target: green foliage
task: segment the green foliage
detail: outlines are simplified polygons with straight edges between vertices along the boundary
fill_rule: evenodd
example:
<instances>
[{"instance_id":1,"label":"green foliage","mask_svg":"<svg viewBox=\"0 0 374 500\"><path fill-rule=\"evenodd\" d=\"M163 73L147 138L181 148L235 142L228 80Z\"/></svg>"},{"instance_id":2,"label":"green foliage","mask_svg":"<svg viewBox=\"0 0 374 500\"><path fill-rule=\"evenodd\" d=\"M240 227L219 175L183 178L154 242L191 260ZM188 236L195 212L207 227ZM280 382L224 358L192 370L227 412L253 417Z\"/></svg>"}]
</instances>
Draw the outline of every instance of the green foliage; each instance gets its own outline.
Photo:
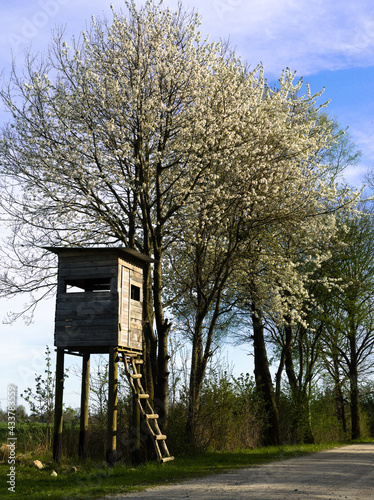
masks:
<instances>
[{"instance_id":1,"label":"green foliage","mask_svg":"<svg viewBox=\"0 0 374 500\"><path fill-rule=\"evenodd\" d=\"M348 439L348 435L344 431L341 420L339 420L334 399L333 391L326 390L321 392L311 400L311 417L313 433L317 442L337 442L335 441L343 442Z\"/></svg>"},{"instance_id":2,"label":"green foliage","mask_svg":"<svg viewBox=\"0 0 374 500\"><path fill-rule=\"evenodd\" d=\"M365 417L361 420L365 420L367 433L368 437L373 438L374 436L374 382L370 382L360 388L360 403L362 415Z\"/></svg>"},{"instance_id":3,"label":"green foliage","mask_svg":"<svg viewBox=\"0 0 374 500\"><path fill-rule=\"evenodd\" d=\"M46 450L46 445L45 439L47 431L47 424L33 421L17 422L16 426L17 446L17 453L25 454L26 453L31 453L36 454ZM8 433L7 422L0 422L0 443L6 443L7 441Z\"/></svg>"},{"instance_id":4,"label":"green foliage","mask_svg":"<svg viewBox=\"0 0 374 500\"><path fill-rule=\"evenodd\" d=\"M206 379L202 389L201 400L198 418L198 430L199 442L202 449L223 450L232 450L242 448L252 448L258 446L263 419L260 403L256 394L253 379L247 374L242 374L236 379L227 372L212 372Z\"/></svg>"},{"instance_id":5,"label":"green foliage","mask_svg":"<svg viewBox=\"0 0 374 500\"><path fill-rule=\"evenodd\" d=\"M336 388L348 381L349 391L352 439L359 438L361 433L360 410L360 381L365 373L370 373L372 368L374 348L374 326L373 322L374 304L374 259L373 244L374 240L373 205L368 203L360 203L360 216L355 216L350 213L342 212L338 220L339 238L340 243L334 250L326 272L332 278L336 279L339 286L320 304L325 316L325 322L323 340L323 357L326 370L334 381Z\"/></svg>"},{"instance_id":6,"label":"green foliage","mask_svg":"<svg viewBox=\"0 0 374 500\"><path fill-rule=\"evenodd\" d=\"M171 449L173 456L184 456L189 450L188 441L186 433L187 413L187 406L182 402L176 402L170 406L169 415L169 423L167 433L167 444L170 451Z\"/></svg>"},{"instance_id":7,"label":"green foliage","mask_svg":"<svg viewBox=\"0 0 374 500\"><path fill-rule=\"evenodd\" d=\"M343 442L348 440L348 435L343 429L342 423L338 417L333 390L328 387L325 387L320 389L316 388L310 399L309 408L309 413L305 418L309 419L310 425L314 439L316 443ZM300 441L300 429L302 432L302 427L300 426L297 433L295 427L295 409L292 397L289 391L285 390L281 392L278 403L280 419L282 442L285 443L295 444ZM348 411L348 404L346 404L346 411Z\"/></svg>"}]
</instances>

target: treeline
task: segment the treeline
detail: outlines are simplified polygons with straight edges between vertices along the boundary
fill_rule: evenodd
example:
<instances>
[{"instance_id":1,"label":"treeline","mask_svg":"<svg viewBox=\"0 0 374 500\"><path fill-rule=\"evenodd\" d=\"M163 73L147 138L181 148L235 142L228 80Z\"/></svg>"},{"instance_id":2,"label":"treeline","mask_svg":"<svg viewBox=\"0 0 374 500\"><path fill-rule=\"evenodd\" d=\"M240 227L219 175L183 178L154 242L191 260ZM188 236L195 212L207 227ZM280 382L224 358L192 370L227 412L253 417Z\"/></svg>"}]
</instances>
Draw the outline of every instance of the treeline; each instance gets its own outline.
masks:
<instances>
[{"instance_id":1,"label":"treeline","mask_svg":"<svg viewBox=\"0 0 374 500\"><path fill-rule=\"evenodd\" d=\"M223 451L257 447L262 445L266 422L263 403L256 391L253 378L248 375L234 377L223 367L219 369L216 365L214 371L206 379L203 389L197 431L199 441L198 448L192 448L187 438L185 431L188 414L187 397L171 402L168 435L168 444L174 455L179 456L198 451L212 450ZM315 442L342 442L350 439L350 430L349 393L345 394L344 405L347 415L345 431L337 412L333 385L317 387L311 396L309 417ZM17 423L17 452L18 456L51 457L52 445L46 417L34 415L32 419L21 410ZM118 408L118 459L131 463L132 441L131 418L132 406L131 397L125 385L120 392ZM93 405L90 410L90 418L88 436L89 459L93 460L104 461L106 454L106 414L107 408L104 404L101 412L97 413L97 406ZM295 408L289 392L282 392L278 403L280 419L280 429L283 443L294 443L299 441L299 434L294 426ZM374 384L360 385L360 409L362 438L374 438ZM63 453L64 458L78 458L79 426L79 417L69 408L64 414ZM0 441L5 443L7 434L6 413L3 417L4 426L0 425ZM146 435L142 434L143 452L151 450L146 446Z\"/></svg>"},{"instance_id":2,"label":"treeline","mask_svg":"<svg viewBox=\"0 0 374 500\"><path fill-rule=\"evenodd\" d=\"M189 416L188 371L188 353L183 349L183 361L172 358L173 381L170 392L170 409L168 429L168 446L176 456L208 450L220 451L259 447L264 445L271 424L263 394L251 374L233 375L231 366L217 355L211 357L202 387L199 411L195 427L195 442L190 441L188 421ZM326 373L319 372L315 382L309 386L307 412L296 405L289 384L285 382L275 397L279 419L280 443L287 444L306 442L341 442L351 440L352 429L350 385L342 384L338 396L335 381ZM17 414L17 454L48 457L52 454L53 414L53 375L49 368L51 364L50 351L46 349L46 377L36 376L35 386L27 389L23 396L32 410L29 416L21 406ZM108 403L108 365L105 357L100 357L98 365L92 370L90 380L90 402L88 438L88 457L92 460L106 460L106 434ZM123 369L120 365L119 376L117 445L119 460L131 463L136 440L132 422L132 395ZM362 438L374 438L374 382L363 380L359 385L359 402L360 432ZM79 409L64 407L63 456L78 459L79 425ZM145 459L154 459L146 429L141 427L141 456ZM0 419L4 421L4 426L0 426L0 441L5 442L7 433L6 412L1 412ZM73 368L69 376L80 376L78 367L76 373Z\"/></svg>"},{"instance_id":3,"label":"treeline","mask_svg":"<svg viewBox=\"0 0 374 500\"><path fill-rule=\"evenodd\" d=\"M56 262L45 246L124 246L138 250L154 260L145 270L143 334L144 362L143 381L167 432L174 404L170 406L170 333L181 336L191 347L188 381L184 388L185 440L197 449L204 440L201 431L208 367L213 354L227 336L253 344L255 393L262 406L260 442L275 445L292 435L297 441L313 441L312 400L322 376L332 381L335 407L343 431L358 439L363 425L360 410L360 382L370 375L372 348L372 206L342 182L342 172L358 163L360 154L338 125L328 117L320 92L315 94L287 68L274 85L267 82L262 64L251 70L226 43L212 43L201 39L198 16L184 11L181 5L174 12L151 0L139 8L129 0L126 14L113 12L113 21L93 19L89 30L69 45L57 31L46 54L39 58L28 55L22 77L13 72L10 83L0 93L12 119L2 130L0 145L0 204L12 235L1 245L0 297L29 292L32 300L25 312L32 312L38 301L55 292ZM284 430L284 393L287 397L292 433ZM275 384L269 365L276 367Z\"/></svg>"}]
</instances>

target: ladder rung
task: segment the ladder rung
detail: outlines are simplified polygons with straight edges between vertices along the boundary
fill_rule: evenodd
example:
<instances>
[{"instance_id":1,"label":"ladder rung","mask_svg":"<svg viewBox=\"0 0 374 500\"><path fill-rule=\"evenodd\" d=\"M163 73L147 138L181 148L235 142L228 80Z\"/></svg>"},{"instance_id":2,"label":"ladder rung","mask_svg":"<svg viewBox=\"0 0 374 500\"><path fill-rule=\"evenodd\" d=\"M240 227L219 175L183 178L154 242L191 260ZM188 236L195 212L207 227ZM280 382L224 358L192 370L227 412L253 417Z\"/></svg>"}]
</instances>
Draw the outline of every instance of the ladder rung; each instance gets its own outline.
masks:
<instances>
[{"instance_id":1,"label":"ladder rung","mask_svg":"<svg viewBox=\"0 0 374 500\"><path fill-rule=\"evenodd\" d=\"M147 399L149 398L149 394L138 393L137 396L140 399Z\"/></svg>"},{"instance_id":2,"label":"ladder rung","mask_svg":"<svg viewBox=\"0 0 374 500\"><path fill-rule=\"evenodd\" d=\"M142 374L130 374L130 377L134 379L138 379L142 378Z\"/></svg>"},{"instance_id":3,"label":"ladder rung","mask_svg":"<svg viewBox=\"0 0 374 500\"><path fill-rule=\"evenodd\" d=\"M135 359L134 362L135 360L135 364L142 364L145 362L141 359Z\"/></svg>"},{"instance_id":4,"label":"ladder rung","mask_svg":"<svg viewBox=\"0 0 374 500\"><path fill-rule=\"evenodd\" d=\"M174 460L174 457L173 456L170 456L168 457L161 458L160 462L161 460L161 464L162 463Z\"/></svg>"},{"instance_id":5,"label":"ladder rung","mask_svg":"<svg viewBox=\"0 0 374 500\"><path fill-rule=\"evenodd\" d=\"M156 435L154 436L157 441L160 440L166 440L167 438L167 436L165 435L159 434L161 435Z\"/></svg>"},{"instance_id":6,"label":"ladder rung","mask_svg":"<svg viewBox=\"0 0 374 500\"><path fill-rule=\"evenodd\" d=\"M148 419L158 419L159 417L159 415L157 414L145 414L145 418Z\"/></svg>"}]
</instances>

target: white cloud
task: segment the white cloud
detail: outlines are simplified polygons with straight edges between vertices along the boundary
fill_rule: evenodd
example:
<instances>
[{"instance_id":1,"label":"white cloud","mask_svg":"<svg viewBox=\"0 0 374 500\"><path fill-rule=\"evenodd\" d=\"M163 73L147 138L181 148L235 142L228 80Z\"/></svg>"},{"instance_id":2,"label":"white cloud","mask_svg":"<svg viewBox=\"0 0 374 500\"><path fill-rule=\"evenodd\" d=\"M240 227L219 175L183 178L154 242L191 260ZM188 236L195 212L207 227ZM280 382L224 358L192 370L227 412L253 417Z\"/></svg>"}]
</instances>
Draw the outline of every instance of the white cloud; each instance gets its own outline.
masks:
<instances>
[{"instance_id":1,"label":"white cloud","mask_svg":"<svg viewBox=\"0 0 374 500\"><path fill-rule=\"evenodd\" d=\"M374 162L374 121L365 120L360 122L359 128L354 127L350 127L350 133L355 143L360 150L365 151L365 160L368 165L368 167L373 168Z\"/></svg>"},{"instance_id":2,"label":"white cloud","mask_svg":"<svg viewBox=\"0 0 374 500\"><path fill-rule=\"evenodd\" d=\"M249 0L186 0L182 3L186 9L194 8L200 13L203 22L202 31L215 39L231 37L233 45L237 46L237 51L253 66L263 61L268 73L276 76L286 65L305 75L324 69L338 69L374 63L374 10L370 0L360 0L355 2L344 0L337 4L336 0ZM3 49L2 59L9 61L10 47L19 58L24 48L30 43L37 49L46 48L54 25L67 25L67 32L76 34L82 30L92 14L98 17L104 12L110 13L110 1L94 0L82 0L78 3L71 0L33 0L22 5L14 6L10 4L3 8L0 24L0 39ZM115 9L126 9L123 0L113 1ZM176 9L178 0L165 0L165 5Z\"/></svg>"},{"instance_id":3,"label":"white cloud","mask_svg":"<svg viewBox=\"0 0 374 500\"><path fill-rule=\"evenodd\" d=\"M367 165L363 164L359 164L359 165L348 167L341 176L344 181L350 186L353 186L358 189L362 188L365 183L364 181L365 175L368 171Z\"/></svg>"},{"instance_id":4,"label":"white cloud","mask_svg":"<svg viewBox=\"0 0 374 500\"><path fill-rule=\"evenodd\" d=\"M287 0L253 0L248 2L243 0L217 0L203 1L191 0L186 4L196 7L202 16L203 28L215 38L230 36L239 53L248 60L249 64L255 65L260 61L264 62L266 70L273 75L278 74L284 67L288 66L305 75L325 69L338 69L363 65L367 65L369 61L374 61L374 10L369 1L363 0L354 3L346 0L339 3L331 0L324 1L320 0L305 1ZM169 0L167 4L175 6L177 1Z\"/></svg>"}]
</instances>

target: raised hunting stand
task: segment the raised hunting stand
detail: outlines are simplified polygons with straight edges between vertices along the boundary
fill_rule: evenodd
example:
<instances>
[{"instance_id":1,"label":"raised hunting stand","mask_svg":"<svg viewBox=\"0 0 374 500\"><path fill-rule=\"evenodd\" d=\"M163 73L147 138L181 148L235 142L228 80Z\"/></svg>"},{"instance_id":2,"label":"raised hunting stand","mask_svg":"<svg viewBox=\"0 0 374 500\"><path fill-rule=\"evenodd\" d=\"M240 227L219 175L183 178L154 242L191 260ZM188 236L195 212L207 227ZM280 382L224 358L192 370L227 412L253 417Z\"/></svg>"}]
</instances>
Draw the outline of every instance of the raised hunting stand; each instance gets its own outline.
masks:
<instances>
[{"instance_id":1,"label":"raised hunting stand","mask_svg":"<svg viewBox=\"0 0 374 500\"><path fill-rule=\"evenodd\" d=\"M109 353L109 392L108 397L107 462L113 465L116 461L117 433L117 396L118 362L122 360L134 397L134 408L138 413L135 449L140 448L140 418L145 422L144 426L152 437L158 460L162 462L172 460L165 441L167 436L161 434L157 418L149 402L149 396L143 388L141 381L142 375L139 368L143 362L142 330L143 320L143 269L153 260L136 251L126 248L87 248L47 247L48 250L58 255L58 274L56 306L54 344L57 348L53 459L60 463L61 457L63 411L64 354L70 354L82 356L82 382L79 445L79 455L85 458L87 450L88 410L90 355L96 353Z\"/></svg>"}]
</instances>

